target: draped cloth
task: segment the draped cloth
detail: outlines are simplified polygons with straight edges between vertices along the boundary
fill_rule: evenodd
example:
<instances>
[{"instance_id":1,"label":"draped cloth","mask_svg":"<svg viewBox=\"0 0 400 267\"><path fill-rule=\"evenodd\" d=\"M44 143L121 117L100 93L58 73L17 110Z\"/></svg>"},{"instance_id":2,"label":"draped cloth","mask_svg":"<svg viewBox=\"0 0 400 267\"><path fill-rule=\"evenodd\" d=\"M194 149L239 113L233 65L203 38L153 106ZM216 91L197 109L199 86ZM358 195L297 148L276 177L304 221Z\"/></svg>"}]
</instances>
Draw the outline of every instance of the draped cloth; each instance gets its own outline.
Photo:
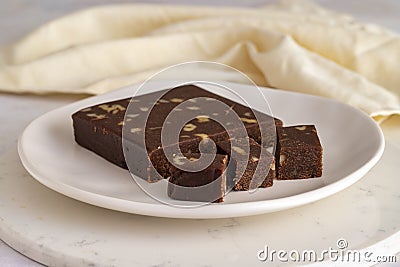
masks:
<instances>
[{"instance_id":1,"label":"draped cloth","mask_svg":"<svg viewBox=\"0 0 400 267\"><path fill-rule=\"evenodd\" d=\"M142 81L166 67L182 62L202 60L226 64L246 74L258 85L333 98L363 110L379 122L392 114L400 114L400 39L397 34L376 25L358 23L350 16L327 10L306 1L292 0L279 2L262 7L252 8L208 7L144 4L127 4L99 6L73 13L49 22L13 44L0 48L0 90L4 92L45 94L50 93L78 93L99 94Z\"/></svg>"}]
</instances>

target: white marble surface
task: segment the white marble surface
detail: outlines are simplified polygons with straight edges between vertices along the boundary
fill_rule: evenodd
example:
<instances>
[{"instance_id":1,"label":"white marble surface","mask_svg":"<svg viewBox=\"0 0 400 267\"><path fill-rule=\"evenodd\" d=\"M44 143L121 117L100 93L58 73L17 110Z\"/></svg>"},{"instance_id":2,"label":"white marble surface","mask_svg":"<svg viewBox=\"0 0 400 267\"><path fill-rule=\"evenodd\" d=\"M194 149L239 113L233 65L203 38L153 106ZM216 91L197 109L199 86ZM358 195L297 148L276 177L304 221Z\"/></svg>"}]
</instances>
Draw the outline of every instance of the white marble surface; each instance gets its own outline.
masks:
<instances>
[{"instance_id":1,"label":"white marble surface","mask_svg":"<svg viewBox=\"0 0 400 267\"><path fill-rule=\"evenodd\" d=\"M266 244L275 249L324 249L329 246L333 246L339 237L347 238L352 249L369 247L382 255L399 252L400 237L398 232L400 227L400 198L397 190L399 183L396 179L399 172L396 155L400 152L400 118L387 122L382 126L389 144L382 161L361 181L347 190L335 196L311 205L285 212L239 219L215 220L170 220L123 214L94 207L66 198L45 188L32 179L21 166L16 154L16 139L30 121L46 111L81 98L83 96L41 96L0 94L0 162L4 164L0 168L0 237L9 242L25 254L47 264L72 266L98 264L119 266L123 264L132 266L155 265L161 266L194 265L226 265L234 263L241 265L248 262L252 265L257 263L256 252ZM102 0L82 1L73 0L63 1L36 1L20 0L16 1L1 1L0 6L0 44L11 42L47 20L82 7L107 2ZM361 20L384 25L400 32L400 2L394 0L376 1L360 1L356 0L326 1L320 0L321 4L343 12L350 13ZM0 266L38 266L38 264L15 252L0 242ZM232 1L223 2L227 4L254 6L271 1ZM213 1L190 1L195 4L209 4ZM153 1L158 2L188 3L184 1ZM185 257L176 249L185 249ZM193 242L186 246L188 240Z\"/></svg>"},{"instance_id":2,"label":"white marble surface","mask_svg":"<svg viewBox=\"0 0 400 267\"><path fill-rule=\"evenodd\" d=\"M257 252L267 245L271 249L296 250L300 251L312 249L320 253L323 249L336 248L336 241L340 238L345 238L349 244L348 249L369 251L377 255L388 256L400 251L400 196L396 186L400 169L396 157L400 152L400 148L388 143L383 159L367 176L353 186L333 196L318 202L288 211L249 217L213 220L189 220L148 217L117 212L91 206L66 197L44 187L26 173L22 167L15 149L7 150L0 159L0 208L2 212L0 216L0 236L20 252L49 266L244 266L263 266L269 263L257 261ZM278 260L270 265L282 265Z\"/></svg>"}]
</instances>

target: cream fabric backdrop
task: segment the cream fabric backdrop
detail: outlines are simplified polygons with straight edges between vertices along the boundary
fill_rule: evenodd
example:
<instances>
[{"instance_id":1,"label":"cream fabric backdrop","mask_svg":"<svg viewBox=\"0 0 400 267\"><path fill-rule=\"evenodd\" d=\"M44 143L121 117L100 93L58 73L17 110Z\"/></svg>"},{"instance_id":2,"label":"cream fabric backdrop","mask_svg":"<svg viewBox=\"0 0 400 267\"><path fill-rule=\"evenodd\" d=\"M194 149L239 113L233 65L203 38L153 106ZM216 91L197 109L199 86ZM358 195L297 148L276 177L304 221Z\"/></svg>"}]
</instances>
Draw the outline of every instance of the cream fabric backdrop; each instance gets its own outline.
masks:
<instances>
[{"instance_id":1,"label":"cream fabric backdrop","mask_svg":"<svg viewBox=\"0 0 400 267\"><path fill-rule=\"evenodd\" d=\"M205 60L227 64L245 73L259 85L335 98L361 109L379 121L393 114L400 114L400 37L394 33L375 25L358 24L352 17L325 10L309 2L294 0L281 2L261 8L230 8L129 4L97 7L71 14L46 24L14 44L0 49L0 90L7 92L24 93L78 93L99 94L144 80L153 74L170 65L188 61Z\"/></svg>"}]
</instances>

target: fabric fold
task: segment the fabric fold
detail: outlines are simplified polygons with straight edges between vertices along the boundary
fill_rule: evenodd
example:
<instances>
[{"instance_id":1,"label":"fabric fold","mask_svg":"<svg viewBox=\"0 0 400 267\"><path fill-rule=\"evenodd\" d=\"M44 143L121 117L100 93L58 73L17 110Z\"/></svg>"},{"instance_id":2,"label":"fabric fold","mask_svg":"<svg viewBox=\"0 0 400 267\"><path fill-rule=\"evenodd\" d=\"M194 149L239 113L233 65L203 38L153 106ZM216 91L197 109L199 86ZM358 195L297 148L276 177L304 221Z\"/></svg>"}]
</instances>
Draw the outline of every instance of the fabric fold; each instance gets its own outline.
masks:
<instances>
[{"instance_id":1,"label":"fabric fold","mask_svg":"<svg viewBox=\"0 0 400 267\"><path fill-rule=\"evenodd\" d=\"M151 75L171 65L189 61L206 60L226 64L246 74L258 85L333 98L361 109L370 115L380 120L394 114L400 114L400 77L397 73L400 68L400 37L394 33L377 25L357 23L349 16L323 9L309 2L292 0L279 2L262 8L227 8L136 4L101 6L77 12L49 22L14 44L0 49L0 90L17 93L80 93L99 94L145 80ZM235 77L229 74L216 73L218 77L235 81Z\"/></svg>"}]
</instances>

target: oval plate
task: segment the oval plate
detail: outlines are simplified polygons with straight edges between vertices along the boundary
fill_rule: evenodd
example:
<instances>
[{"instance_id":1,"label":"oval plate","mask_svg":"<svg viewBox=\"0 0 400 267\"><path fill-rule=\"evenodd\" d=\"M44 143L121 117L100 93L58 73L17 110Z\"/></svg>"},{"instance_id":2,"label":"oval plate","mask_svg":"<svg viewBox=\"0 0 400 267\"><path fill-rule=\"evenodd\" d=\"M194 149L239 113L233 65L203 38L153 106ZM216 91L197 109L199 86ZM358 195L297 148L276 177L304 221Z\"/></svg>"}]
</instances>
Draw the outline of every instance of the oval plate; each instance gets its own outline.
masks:
<instances>
[{"instance_id":1,"label":"oval plate","mask_svg":"<svg viewBox=\"0 0 400 267\"><path fill-rule=\"evenodd\" d=\"M322 178L293 181L275 181L273 187L259 190L253 193L245 192L233 192L227 195L224 203L212 204L195 208L179 208L163 204L153 199L140 189L128 172L114 165L76 144L74 140L71 115L78 110L95 104L132 96L138 85L82 100L50 112L33 121L25 130L19 140L18 149L21 160L27 171L42 184L66 196L97 206L129 213L172 218L221 218L255 215L287 209L313 202L334 194L348 187L364 176L379 161L384 149L384 137L378 125L366 114L352 107L336 101L320 97L265 88L262 91L269 103L273 115L283 120L285 126L300 124L315 124L324 150L323 159L323 174ZM255 90L249 86L224 82L220 83L235 90ZM158 90L166 89L177 82L159 81L153 85ZM161 197L166 197L166 183L159 184Z\"/></svg>"}]
</instances>

